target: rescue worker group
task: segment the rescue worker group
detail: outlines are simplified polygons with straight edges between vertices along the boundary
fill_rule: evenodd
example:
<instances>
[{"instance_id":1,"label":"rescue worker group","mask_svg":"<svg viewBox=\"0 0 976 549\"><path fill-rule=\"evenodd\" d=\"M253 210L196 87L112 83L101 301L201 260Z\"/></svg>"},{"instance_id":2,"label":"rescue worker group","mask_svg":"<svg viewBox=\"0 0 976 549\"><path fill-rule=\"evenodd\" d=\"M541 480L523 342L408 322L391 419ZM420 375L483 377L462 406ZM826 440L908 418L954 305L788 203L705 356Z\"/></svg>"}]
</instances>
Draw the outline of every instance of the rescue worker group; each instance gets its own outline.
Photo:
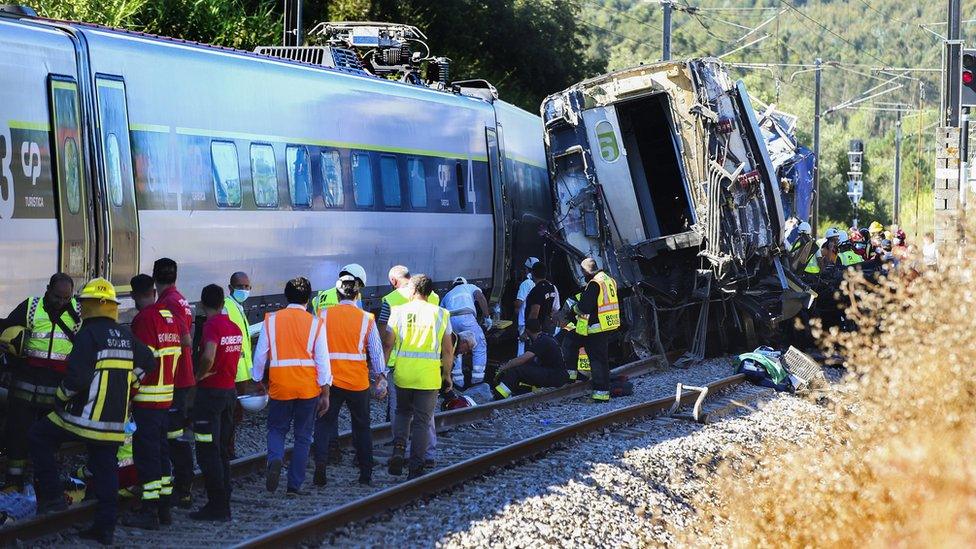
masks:
<instances>
[{"instance_id":1,"label":"rescue worker group","mask_svg":"<svg viewBox=\"0 0 976 549\"><path fill-rule=\"evenodd\" d=\"M367 273L358 263L341 268L334 287L315 293L304 276L287 281L283 291L288 306L266 314L262 322L249 326L243 306L252 284L246 272L233 273L226 288L212 283L201 290L196 315L177 287L178 264L169 257L155 260L152 275L140 274L131 279L131 296L138 311L128 327L120 322L117 289L103 277L90 280L76 295L72 278L62 272L52 276L43 296L26 298L0 325L0 341L12 372L5 429L7 461L6 491L23 490L32 469L38 515L64 510L68 505L58 452L63 443L76 440L87 447L87 466L74 475L84 476L88 496L98 500L94 523L78 536L108 545L113 542L120 493L141 499L136 511L122 520L128 526L154 530L173 523L172 505L192 509L193 450L205 480L206 502L187 516L194 521L229 521L231 516L230 460L234 457L234 432L245 411L267 411L267 491L277 492L285 468L285 494L307 496L305 479L310 456L314 463L313 486L327 486L329 465L335 458L339 415L343 404L349 410L360 483L371 484L374 466L371 433L371 400L387 400L394 433L393 452L385 467L390 475L420 476L431 466L436 440L433 417L438 400L474 402L467 394L489 395L485 400L506 398L538 388L562 386L582 375L591 377L593 402L608 402L611 392L608 352L609 333L621 325L615 281L590 257L580 263L588 284L563 305L542 261L529 257L515 304L520 340L516 356L501 366L488 368L485 328L491 328L488 303L481 290L460 275L442 299L433 290L432 279L398 264L388 271L391 288L376 316L362 309L361 291L367 286ZM290 430L295 441L289 464L284 468L285 438ZM463 355L471 354L471 368L463 368Z\"/></svg>"}]
</instances>

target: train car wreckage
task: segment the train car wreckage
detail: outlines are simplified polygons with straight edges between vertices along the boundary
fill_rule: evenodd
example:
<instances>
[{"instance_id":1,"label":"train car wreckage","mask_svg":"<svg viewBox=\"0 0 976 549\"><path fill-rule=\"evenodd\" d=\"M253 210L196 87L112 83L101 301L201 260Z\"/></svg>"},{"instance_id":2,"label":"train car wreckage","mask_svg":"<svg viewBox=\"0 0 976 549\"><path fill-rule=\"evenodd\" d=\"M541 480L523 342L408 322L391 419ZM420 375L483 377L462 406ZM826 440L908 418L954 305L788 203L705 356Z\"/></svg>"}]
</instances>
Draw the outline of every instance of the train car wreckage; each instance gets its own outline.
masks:
<instances>
[{"instance_id":1,"label":"train car wreckage","mask_svg":"<svg viewBox=\"0 0 976 549\"><path fill-rule=\"evenodd\" d=\"M812 301L808 288L789 270L785 246L784 191L794 189L779 173L794 166L784 158L774 167L765 140L783 135L769 124L765 133L742 81L733 82L718 59L699 59L635 67L593 78L545 99L542 106L547 156L553 190L556 222L546 235L572 258L592 256L619 281L625 336L639 356L687 347L687 359L702 358L707 345L748 346L776 337L780 323L791 318ZM583 280L576 261L571 261L578 283Z\"/></svg>"}]
</instances>

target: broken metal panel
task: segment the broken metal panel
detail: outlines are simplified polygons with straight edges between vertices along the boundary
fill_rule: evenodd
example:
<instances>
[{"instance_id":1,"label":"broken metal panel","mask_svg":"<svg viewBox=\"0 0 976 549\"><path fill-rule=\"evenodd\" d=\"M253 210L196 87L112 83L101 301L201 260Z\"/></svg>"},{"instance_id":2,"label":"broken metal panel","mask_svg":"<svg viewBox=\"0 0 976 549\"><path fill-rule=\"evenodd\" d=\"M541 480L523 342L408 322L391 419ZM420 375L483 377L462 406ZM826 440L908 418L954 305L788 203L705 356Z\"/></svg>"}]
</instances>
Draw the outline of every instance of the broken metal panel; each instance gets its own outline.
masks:
<instances>
[{"instance_id":1,"label":"broken metal panel","mask_svg":"<svg viewBox=\"0 0 976 549\"><path fill-rule=\"evenodd\" d=\"M647 331L660 329L655 300L662 300L672 310L680 310L684 304L725 302L745 287L752 294L744 311L761 324L783 317L788 307L775 306L785 297L780 255L783 251L784 211L778 171L783 165L774 165L758 118L743 84L734 82L718 60L703 59L677 63L670 62L624 70L587 80L546 99L541 108L546 128L545 140L556 199L553 238L576 255L597 257L625 290L624 315L631 328L628 336L638 350L651 348ZM773 297L755 294L758 287L773 289ZM778 118L776 123L789 126L788 119Z\"/></svg>"}]
</instances>

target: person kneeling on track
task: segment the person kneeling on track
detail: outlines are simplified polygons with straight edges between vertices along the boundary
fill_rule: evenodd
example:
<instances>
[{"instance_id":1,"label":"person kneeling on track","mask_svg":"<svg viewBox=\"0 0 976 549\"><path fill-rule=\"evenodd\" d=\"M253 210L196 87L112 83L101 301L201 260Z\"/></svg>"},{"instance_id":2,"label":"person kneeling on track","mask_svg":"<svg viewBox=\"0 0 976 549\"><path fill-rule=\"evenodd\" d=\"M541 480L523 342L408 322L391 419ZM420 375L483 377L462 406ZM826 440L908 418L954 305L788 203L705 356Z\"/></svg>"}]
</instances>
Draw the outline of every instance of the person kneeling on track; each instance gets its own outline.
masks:
<instances>
[{"instance_id":1,"label":"person kneeling on track","mask_svg":"<svg viewBox=\"0 0 976 549\"><path fill-rule=\"evenodd\" d=\"M197 393L192 414L192 422L196 447L197 460L204 475L208 501L202 508L188 515L192 520L230 521L230 457L229 448L234 430L234 411L237 403L235 382L244 338L240 327L222 312L225 300L224 292L220 286L212 284L203 288L201 295L201 305L207 319L203 327L202 350L196 366Z\"/></svg>"},{"instance_id":2,"label":"person kneeling on track","mask_svg":"<svg viewBox=\"0 0 976 549\"><path fill-rule=\"evenodd\" d=\"M539 319L526 319L525 333L529 336L530 342L525 352L499 368L495 393L502 398L529 392L534 388L543 387L558 387L564 385L570 381L569 373L565 370L560 346L550 334L543 332Z\"/></svg>"}]
</instances>

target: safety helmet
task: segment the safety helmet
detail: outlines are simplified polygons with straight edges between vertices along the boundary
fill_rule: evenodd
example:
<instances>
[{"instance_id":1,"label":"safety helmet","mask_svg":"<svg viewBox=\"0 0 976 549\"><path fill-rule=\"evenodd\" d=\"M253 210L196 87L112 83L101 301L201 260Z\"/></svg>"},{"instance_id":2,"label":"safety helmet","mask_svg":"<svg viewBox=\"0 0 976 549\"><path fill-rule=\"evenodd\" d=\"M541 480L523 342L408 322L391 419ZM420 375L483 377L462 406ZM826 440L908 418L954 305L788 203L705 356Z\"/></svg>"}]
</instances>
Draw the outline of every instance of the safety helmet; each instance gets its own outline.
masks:
<instances>
[{"instance_id":1,"label":"safety helmet","mask_svg":"<svg viewBox=\"0 0 976 549\"><path fill-rule=\"evenodd\" d=\"M874 234L882 232L884 229L883 225L877 221L873 221L869 226L869 233L873 235Z\"/></svg>"},{"instance_id":2,"label":"safety helmet","mask_svg":"<svg viewBox=\"0 0 976 549\"><path fill-rule=\"evenodd\" d=\"M844 233L835 227L831 227L826 231L825 235L827 239L837 238L844 234Z\"/></svg>"},{"instance_id":3,"label":"safety helmet","mask_svg":"<svg viewBox=\"0 0 976 549\"><path fill-rule=\"evenodd\" d=\"M365 269L359 264L354 263L344 266L339 273L339 278L342 278L343 273L347 273L358 279L365 288L367 282Z\"/></svg>"},{"instance_id":4,"label":"safety helmet","mask_svg":"<svg viewBox=\"0 0 976 549\"><path fill-rule=\"evenodd\" d=\"M90 299L113 302L117 304L121 302L117 298L116 291L113 285L107 280L101 277L97 277L89 281L82 289L78 296L78 299Z\"/></svg>"},{"instance_id":5,"label":"safety helmet","mask_svg":"<svg viewBox=\"0 0 976 549\"><path fill-rule=\"evenodd\" d=\"M250 412L259 412L265 408L269 400L269 396L266 394L255 394L253 395L242 395L237 398L239 402L244 409Z\"/></svg>"},{"instance_id":6,"label":"safety helmet","mask_svg":"<svg viewBox=\"0 0 976 549\"><path fill-rule=\"evenodd\" d=\"M846 232L842 231L838 231L839 234L837 235L838 239L838 245L842 245L849 242L850 240Z\"/></svg>"},{"instance_id":7,"label":"safety helmet","mask_svg":"<svg viewBox=\"0 0 976 549\"><path fill-rule=\"evenodd\" d=\"M810 223L803 221L798 226L798 232L801 234L807 234L807 235L811 234L812 230Z\"/></svg>"},{"instance_id":8,"label":"safety helmet","mask_svg":"<svg viewBox=\"0 0 976 549\"><path fill-rule=\"evenodd\" d=\"M541 260L535 257L530 257L525 260L524 266L528 269L530 269Z\"/></svg>"},{"instance_id":9,"label":"safety helmet","mask_svg":"<svg viewBox=\"0 0 976 549\"><path fill-rule=\"evenodd\" d=\"M453 390L446 394L441 407L443 412L444 411L474 407L478 404L474 399L455 390Z\"/></svg>"},{"instance_id":10,"label":"safety helmet","mask_svg":"<svg viewBox=\"0 0 976 549\"><path fill-rule=\"evenodd\" d=\"M461 276L457 276L454 280L453 283L455 286L460 285L465 285L468 283L465 277Z\"/></svg>"},{"instance_id":11,"label":"safety helmet","mask_svg":"<svg viewBox=\"0 0 976 549\"><path fill-rule=\"evenodd\" d=\"M0 350L14 356L22 356L24 343L26 336L24 326L11 326L0 332Z\"/></svg>"}]
</instances>

